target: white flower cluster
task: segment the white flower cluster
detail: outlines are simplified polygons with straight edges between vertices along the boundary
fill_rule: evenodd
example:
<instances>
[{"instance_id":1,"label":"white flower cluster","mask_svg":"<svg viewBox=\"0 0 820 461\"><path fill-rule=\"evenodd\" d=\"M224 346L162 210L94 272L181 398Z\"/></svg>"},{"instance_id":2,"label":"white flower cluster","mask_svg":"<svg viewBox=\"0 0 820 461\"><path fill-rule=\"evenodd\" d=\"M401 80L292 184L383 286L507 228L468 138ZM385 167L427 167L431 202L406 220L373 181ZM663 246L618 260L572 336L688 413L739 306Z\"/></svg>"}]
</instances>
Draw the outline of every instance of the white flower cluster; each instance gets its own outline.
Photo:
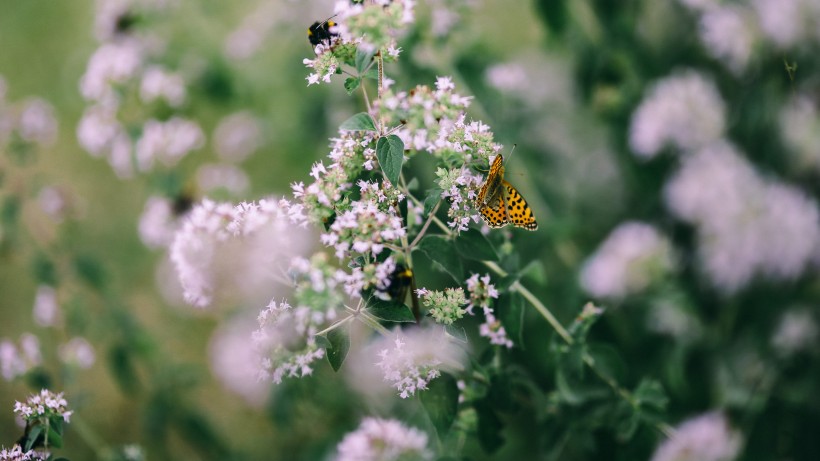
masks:
<instances>
[{"instance_id":1,"label":"white flower cluster","mask_svg":"<svg viewBox=\"0 0 820 461\"><path fill-rule=\"evenodd\" d=\"M807 167L820 170L820 113L816 104L811 97L805 94L800 94L786 102L780 113L780 131L786 144L795 153L795 162L798 167Z\"/></svg>"},{"instance_id":2,"label":"white flower cluster","mask_svg":"<svg viewBox=\"0 0 820 461\"><path fill-rule=\"evenodd\" d=\"M678 0L697 15L699 36L706 52L720 62L724 63L734 74L739 74L745 70L754 50L761 38L755 11L749 5L742 2L727 3L711 1Z\"/></svg>"},{"instance_id":3,"label":"white flower cluster","mask_svg":"<svg viewBox=\"0 0 820 461\"><path fill-rule=\"evenodd\" d=\"M629 137L629 144L636 155L646 159L654 157L666 146L672 146L684 151L689 151L706 145L722 136L725 130L726 108L718 90L711 81L695 71L689 70L663 79L652 86L634 113L631 122Z\"/></svg>"},{"instance_id":4,"label":"white flower cluster","mask_svg":"<svg viewBox=\"0 0 820 461\"><path fill-rule=\"evenodd\" d=\"M5 380L10 381L25 374L31 369L41 364L42 360L39 341L37 337L29 333L23 333L20 339L20 350L12 341L4 339L0 343L0 373Z\"/></svg>"},{"instance_id":5,"label":"white flower cluster","mask_svg":"<svg viewBox=\"0 0 820 461\"><path fill-rule=\"evenodd\" d=\"M375 186L380 195L376 198L367 197L362 200L350 202L350 209L339 213L327 233L321 236L322 243L328 246L333 246L338 259L349 257L354 253L377 256L384 250L385 243L394 243L406 234L401 218L397 213L397 204L385 203L385 193L379 188L379 184L362 181L358 184L363 194Z\"/></svg>"},{"instance_id":6,"label":"white flower cluster","mask_svg":"<svg viewBox=\"0 0 820 461\"><path fill-rule=\"evenodd\" d=\"M326 351L317 345L315 335L321 326L335 319L335 312L332 308L323 312L303 306L294 308L285 302L278 303L271 301L265 310L261 311L258 317L259 327L252 335L253 341L262 358L259 374L259 379L273 382L279 385L284 377L302 377L312 374L312 363L324 357Z\"/></svg>"},{"instance_id":7,"label":"white flower cluster","mask_svg":"<svg viewBox=\"0 0 820 461\"><path fill-rule=\"evenodd\" d=\"M820 215L816 202L797 188L761 177L735 147L725 142L718 142L684 158L680 171L668 183L664 192L667 205L674 214L698 227L698 253L703 269L717 287L726 293L733 293L748 283L755 274L778 280L794 279L816 258L820 244Z\"/></svg>"},{"instance_id":8,"label":"white flower cluster","mask_svg":"<svg viewBox=\"0 0 820 461\"><path fill-rule=\"evenodd\" d=\"M74 337L64 344L60 345L58 349L58 355L62 363L82 369L89 369L95 363L96 357L93 346L84 338L80 337Z\"/></svg>"},{"instance_id":9,"label":"white flower cluster","mask_svg":"<svg viewBox=\"0 0 820 461\"><path fill-rule=\"evenodd\" d=\"M32 311L34 320L39 326L46 327L53 327L59 325L61 320L59 303L58 303L56 290L52 287L47 285L38 286Z\"/></svg>"},{"instance_id":10,"label":"white flower cluster","mask_svg":"<svg viewBox=\"0 0 820 461\"><path fill-rule=\"evenodd\" d=\"M217 203L206 199L192 209L176 234L170 249L170 257L175 266L187 302L198 307L206 307L215 300L230 300L238 295L242 298L261 296L270 284L271 277L285 272L293 256L301 254L308 245L309 233L296 232L286 213L275 200L261 200L257 202L244 202L236 206L226 203Z\"/></svg>"},{"instance_id":11,"label":"white flower cluster","mask_svg":"<svg viewBox=\"0 0 820 461\"><path fill-rule=\"evenodd\" d=\"M816 345L818 334L818 327L815 319L810 310L804 309L794 309L788 311L783 314L771 338L771 344L776 351L782 356L787 357L803 350L809 349Z\"/></svg>"},{"instance_id":12,"label":"white flower cluster","mask_svg":"<svg viewBox=\"0 0 820 461\"><path fill-rule=\"evenodd\" d=\"M221 159L236 163L242 162L255 152L262 146L263 136L260 121L247 111L241 111L224 116L218 123L213 134L213 143L215 151Z\"/></svg>"},{"instance_id":13,"label":"white flower cluster","mask_svg":"<svg viewBox=\"0 0 820 461\"><path fill-rule=\"evenodd\" d=\"M177 117L173 117L163 122L151 119L146 121L143 127L143 132L136 144L135 151L138 170L142 172L149 171L154 168L155 163L159 163L166 167L174 166L185 156L190 152L204 147L205 138L204 134L198 124L191 121Z\"/></svg>"},{"instance_id":14,"label":"white flower cluster","mask_svg":"<svg viewBox=\"0 0 820 461\"><path fill-rule=\"evenodd\" d=\"M286 208L293 219L303 225L309 223L318 224L323 223L335 213L336 206L341 202L343 193L349 190L353 184L351 179L355 177L365 168L372 168L375 157L375 139L372 133L352 132L342 132L338 138L331 139L331 151L328 157L333 161L326 167L323 162L318 162L313 165L310 175L314 178L313 182L306 186L302 181L291 185L296 203L283 201L282 206Z\"/></svg>"},{"instance_id":15,"label":"white flower cluster","mask_svg":"<svg viewBox=\"0 0 820 461\"><path fill-rule=\"evenodd\" d=\"M458 149L459 139L447 140L451 132L443 130L455 122L460 123L460 129L465 131L460 140L474 141L471 134L484 133L484 136L478 135L479 140L488 135L492 139L487 126L475 121L465 128L464 113L470 103L471 97L463 96L455 92L455 85L450 77L438 77L434 89L421 85L409 91L395 93L386 90L382 98L373 104L380 118L388 120L391 126L402 125L395 133L399 136L407 147L417 151L427 151L433 153L449 147L460 152L465 149Z\"/></svg>"},{"instance_id":16,"label":"white flower cluster","mask_svg":"<svg viewBox=\"0 0 820 461\"><path fill-rule=\"evenodd\" d=\"M788 48L796 46L802 43L811 41L820 42L820 4L814 0L751 0L752 5L757 13L757 17L760 27L766 36L777 46L781 48Z\"/></svg>"},{"instance_id":17,"label":"white flower cluster","mask_svg":"<svg viewBox=\"0 0 820 461\"><path fill-rule=\"evenodd\" d=\"M51 104L41 98L33 97L14 103L5 100L6 84L4 79L0 75L0 150L2 150L15 134L18 140L43 147L50 147L56 142L58 131L58 122L55 115L54 109Z\"/></svg>"},{"instance_id":18,"label":"white flower cluster","mask_svg":"<svg viewBox=\"0 0 820 461\"><path fill-rule=\"evenodd\" d=\"M15 444L9 449L0 446L0 461L46 461L48 458L48 454L40 453L34 450L23 451L23 448L19 445Z\"/></svg>"},{"instance_id":19,"label":"white flower cluster","mask_svg":"<svg viewBox=\"0 0 820 461\"><path fill-rule=\"evenodd\" d=\"M145 105L162 100L169 108L178 108L185 103L187 93L184 76L152 62L159 51L164 48L157 37L137 33L132 29L135 18L141 15L166 9L170 2L153 0L100 0L97 9L97 37L102 42L89 59L79 84L81 94L89 104L78 125L76 134L80 145L93 156L106 158L120 178L132 178L136 169L143 173L153 168L157 162L167 166L172 166L191 151L201 148L204 143L204 134L195 122L177 116L165 122L152 119L144 107L137 109L128 106L130 100L138 100ZM120 112L129 113L128 118L138 120L125 125L120 120ZM132 137L132 133L143 133L138 141ZM139 97L128 98L132 94Z\"/></svg>"},{"instance_id":20,"label":"white flower cluster","mask_svg":"<svg viewBox=\"0 0 820 461\"><path fill-rule=\"evenodd\" d=\"M427 449L428 441L427 435L418 429L406 426L399 421L391 419L384 419L368 417L364 419L357 430L346 435L337 447L337 454L334 461L388 461L427 460L432 458L432 453Z\"/></svg>"},{"instance_id":21,"label":"white flower cluster","mask_svg":"<svg viewBox=\"0 0 820 461\"><path fill-rule=\"evenodd\" d=\"M340 0L335 3L334 13L338 24L336 31L342 40L348 42L361 41L361 45L371 49L382 49L394 45L396 34L414 21L414 14L415 0L377 0L366 4Z\"/></svg>"},{"instance_id":22,"label":"white flower cluster","mask_svg":"<svg viewBox=\"0 0 820 461\"><path fill-rule=\"evenodd\" d=\"M27 421L32 421L42 417L61 416L65 422L69 422L73 412L67 409L68 404L62 393L54 393L46 389L42 389L39 394L32 395L24 402L15 401L14 412L20 417Z\"/></svg>"},{"instance_id":23,"label":"white flower cluster","mask_svg":"<svg viewBox=\"0 0 820 461\"><path fill-rule=\"evenodd\" d=\"M686 421L677 427L673 435L662 443L656 450L650 461L733 461L739 453L741 446L741 435L732 429L723 414L718 412L711 412Z\"/></svg>"},{"instance_id":24,"label":"white flower cluster","mask_svg":"<svg viewBox=\"0 0 820 461\"><path fill-rule=\"evenodd\" d=\"M448 325L463 317L466 312L465 306L467 303L463 288L447 288L443 291L435 290L429 290L425 288L419 288L415 292L420 298L424 306L428 308L429 313L437 323Z\"/></svg>"},{"instance_id":25,"label":"white flower cluster","mask_svg":"<svg viewBox=\"0 0 820 461\"><path fill-rule=\"evenodd\" d=\"M152 196L147 199L138 223L138 230L139 236L144 245L151 249L165 248L172 242L175 234L180 225L180 221L171 200L164 197Z\"/></svg>"},{"instance_id":26,"label":"white flower cluster","mask_svg":"<svg viewBox=\"0 0 820 461\"><path fill-rule=\"evenodd\" d=\"M484 321L479 327L479 332L480 336L488 338L491 344L511 348L514 344L508 336L504 327L501 323L495 316L495 312L491 305L492 299L497 299L499 295L498 291L492 283L489 274L479 277L479 274L473 274L466 282L469 299L467 312L472 315L474 314L473 309L477 307L481 309L484 315Z\"/></svg>"},{"instance_id":27,"label":"white flower cluster","mask_svg":"<svg viewBox=\"0 0 820 461\"><path fill-rule=\"evenodd\" d=\"M448 226L458 232L467 230L470 222L480 222L480 216L475 208L474 204L477 193L485 179L464 166L460 168L447 170L443 168L437 169L436 173L438 177L437 184L442 190L441 197L449 202L448 215Z\"/></svg>"},{"instance_id":28,"label":"white flower cluster","mask_svg":"<svg viewBox=\"0 0 820 461\"><path fill-rule=\"evenodd\" d=\"M405 331L397 330L393 339L385 338L385 342L392 341L392 346L383 348L379 352L379 360L376 365L380 368L384 375L384 379L397 389L401 398L407 398L413 395L417 391L426 389L429 382L440 376L442 371L461 369L463 357L463 351L456 346L445 334L442 328L436 327L425 329L418 328Z\"/></svg>"},{"instance_id":29,"label":"white flower cluster","mask_svg":"<svg viewBox=\"0 0 820 461\"><path fill-rule=\"evenodd\" d=\"M615 299L621 299L629 295L636 294L647 288L654 281L666 275L675 268L675 257L671 243L651 225L639 222L629 221L618 226L586 261L581 271L580 282L585 291L597 297Z\"/></svg>"}]
</instances>

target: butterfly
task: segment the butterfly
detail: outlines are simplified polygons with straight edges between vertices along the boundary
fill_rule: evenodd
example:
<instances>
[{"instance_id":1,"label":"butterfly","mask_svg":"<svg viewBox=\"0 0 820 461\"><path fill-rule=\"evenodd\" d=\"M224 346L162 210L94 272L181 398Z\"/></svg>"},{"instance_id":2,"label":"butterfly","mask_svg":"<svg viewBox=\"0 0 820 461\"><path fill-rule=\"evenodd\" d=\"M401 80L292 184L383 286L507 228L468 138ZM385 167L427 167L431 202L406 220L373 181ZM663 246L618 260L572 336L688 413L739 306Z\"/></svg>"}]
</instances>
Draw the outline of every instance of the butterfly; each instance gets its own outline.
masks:
<instances>
[{"instance_id":1,"label":"butterfly","mask_svg":"<svg viewBox=\"0 0 820 461\"><path fill-rule=\"evenodd\" d=\"M503 179L504 172L503 159L499 153L495 158L490 168L486 181L479 191L475 201L475 205L485 222L492 228L499 228L509 224L529 230L534 231L538 226L532 211L523 197L510 183Z\"/></svg>"},{"instance_id":2,"label":"butterfly","mask_svg":"<svg viewBox=\"0 0 820 461\"><path fill-rule=\"evenodd\" d=\"M308 38L310 43L315 46L323 42L329 42L339 34L330 31L337 24L333 21L329 19L323 22L314 22L308 29Z\"/></svg>"}]
</instances>

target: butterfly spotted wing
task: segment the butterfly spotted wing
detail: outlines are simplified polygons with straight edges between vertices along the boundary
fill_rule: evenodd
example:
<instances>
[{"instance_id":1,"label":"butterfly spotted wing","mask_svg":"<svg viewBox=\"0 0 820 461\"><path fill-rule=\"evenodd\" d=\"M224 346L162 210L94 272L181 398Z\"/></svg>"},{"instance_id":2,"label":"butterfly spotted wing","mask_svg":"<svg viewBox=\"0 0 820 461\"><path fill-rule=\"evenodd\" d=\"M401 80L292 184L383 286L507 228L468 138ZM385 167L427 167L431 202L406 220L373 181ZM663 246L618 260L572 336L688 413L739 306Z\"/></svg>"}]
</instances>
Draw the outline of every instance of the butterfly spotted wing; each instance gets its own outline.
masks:
<instances>
[{"instance_id":1,"label":"butterfly spotted wing","mask_svg":"<svg viewBox=\"0 0 820 461\"><path fill-rule=\"evenodd\" d=\"M522 195L510 183L503 179L504 169L502 156L498 155L491 166L485 183L480 189L475 202L481 216L490 227L499 228L509 224L529 230L537 230L537 224L534 215Z\"/></svg>"}]
</instances>

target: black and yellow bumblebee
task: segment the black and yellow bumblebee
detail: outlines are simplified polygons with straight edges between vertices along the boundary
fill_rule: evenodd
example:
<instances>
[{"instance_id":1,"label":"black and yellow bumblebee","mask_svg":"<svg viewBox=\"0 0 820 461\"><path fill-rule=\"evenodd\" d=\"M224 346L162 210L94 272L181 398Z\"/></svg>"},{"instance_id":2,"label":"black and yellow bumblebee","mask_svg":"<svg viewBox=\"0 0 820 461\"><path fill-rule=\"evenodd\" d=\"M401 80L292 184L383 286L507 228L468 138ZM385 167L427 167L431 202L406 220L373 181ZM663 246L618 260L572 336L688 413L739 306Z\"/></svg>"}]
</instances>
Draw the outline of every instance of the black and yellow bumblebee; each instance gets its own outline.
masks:
<instances>
[{"instance_id":1,"label":"black and yellow bumblebee","mask_svg":"<svg viewBox=\"0 0 820 461\"><path fill-rule=\"evenodd\" d=\"M405 300L412 284L413 275L413 271L402 263L398 263L390 276L390 284L383 292L387 294L392 300L403 303Z\"/></svg>"},{"instance_id":2,"label":"black and yellow bumblebee","mask_svg":"<svg viewBox=\"0 0 820 461\"><path fill-rule=\"evenodd\" d=\"M339 35L330 30L337 24L333 21L329 19L320 23L319 21L313 23L308 29L308 38L310 43L315 46L321 43L330 43L333 39Z\"/></svg>"}]
</instances>

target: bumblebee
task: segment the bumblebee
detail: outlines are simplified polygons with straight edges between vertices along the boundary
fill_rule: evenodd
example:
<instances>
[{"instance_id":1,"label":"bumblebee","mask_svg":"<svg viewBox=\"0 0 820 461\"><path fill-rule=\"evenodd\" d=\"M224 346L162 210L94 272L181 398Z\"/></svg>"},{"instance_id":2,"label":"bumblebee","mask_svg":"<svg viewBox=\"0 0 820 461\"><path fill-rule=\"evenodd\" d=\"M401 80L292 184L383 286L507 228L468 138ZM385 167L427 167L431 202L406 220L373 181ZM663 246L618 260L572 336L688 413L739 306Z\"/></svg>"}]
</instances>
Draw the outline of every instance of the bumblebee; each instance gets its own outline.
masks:
<instances>
[{"instance_id":1,"label":"bumblebee","mask_svg":"<svg viewBox=\"0 0 820 461\"><path fill-rule=\"evenodd\" d=\"M403 303L405 300L412 284L413 275L413 271L402 263L398 263L390 276L390 284L383 292L390 296L391 299L398 302Z\"/></svg>"},{"instance_id":2,"label":"bumblebee","mask_svg":"<svg viewBox=\"0 0 820 461\"><path fill-rule=\"evenodd\" d=\"M338 36L338 34L330 31L336 24L333 20L327 20L323 22L314 22L308 29L308 38L310 43L314 46L318 45L323 42L328 43L332 41L332 39Z\"/></svg>"}]
</instances>

